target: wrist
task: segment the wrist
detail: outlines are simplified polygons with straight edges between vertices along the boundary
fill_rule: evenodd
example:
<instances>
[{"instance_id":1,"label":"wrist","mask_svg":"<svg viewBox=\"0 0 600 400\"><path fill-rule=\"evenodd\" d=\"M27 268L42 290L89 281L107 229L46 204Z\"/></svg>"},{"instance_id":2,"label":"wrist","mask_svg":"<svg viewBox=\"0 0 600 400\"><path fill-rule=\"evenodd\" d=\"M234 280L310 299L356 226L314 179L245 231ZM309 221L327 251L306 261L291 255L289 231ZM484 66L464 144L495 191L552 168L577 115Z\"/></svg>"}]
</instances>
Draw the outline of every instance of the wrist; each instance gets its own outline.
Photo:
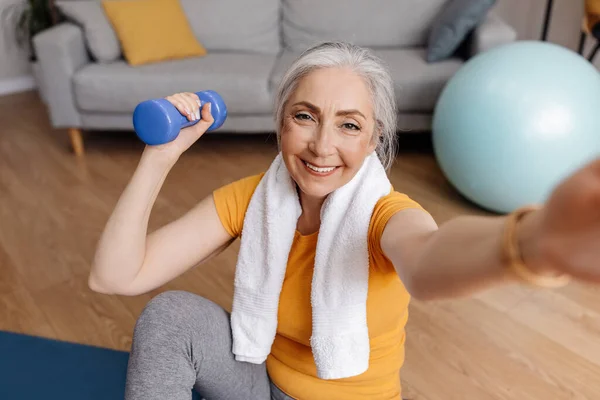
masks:
<instances>
[{"instance_id":1,"label":"wrist","mask_svg":"<svg viewBox=\"0 0 600 400\"><path fill-rule=\"evenodd\" d=\"M524 207L512 213L508 216L503 239L504 257L510 269L517 278L525 280L537 286L554 287L562 286L568 282L569 278L545 260L540 251L540 241L542 236L544 215L544 208Z\"/></svg>"},{"instance_id":2,"label":"wrist","mask_svg":"<svg viewBox=\"0 0 600 400\"><path fill-rule=\"evenodd\" d=\"M173 167L178 160L181 154L176 154L172 152L153 146L146 145L146 147L144 148L140 162L147 162L152 165L160 167L169 169Z\"/></svg>"},{"instance_id":3,"label":"wrist","mask_svg":"<svg viewBox=\"0 0 600 400\"><path fill-rule=\"evenodd\" d=\"M547 276L559 276L562 272L558 270L551 264L541 257L540 246L539 246L542 228L542 224L544 217L544 209L539 209L529 213L524 216L519 224L517 231L517 244L521 256L521 260L527 268L538 275Z\"/></svg>"},{"instance_id":4,"label":"wrist","mask_svg":"<svg viewBox=\"0 0 600 400\"><path fill-rule=\"evenodd\" d=\"M542 210L540 209L525 214L520 220L516 229L516 243L519 253L521 261L533 271L537 273L539 269L543 268L540 263L537 244L538 240L541 222L541 216Z\"/></svg>"}]
</instances>

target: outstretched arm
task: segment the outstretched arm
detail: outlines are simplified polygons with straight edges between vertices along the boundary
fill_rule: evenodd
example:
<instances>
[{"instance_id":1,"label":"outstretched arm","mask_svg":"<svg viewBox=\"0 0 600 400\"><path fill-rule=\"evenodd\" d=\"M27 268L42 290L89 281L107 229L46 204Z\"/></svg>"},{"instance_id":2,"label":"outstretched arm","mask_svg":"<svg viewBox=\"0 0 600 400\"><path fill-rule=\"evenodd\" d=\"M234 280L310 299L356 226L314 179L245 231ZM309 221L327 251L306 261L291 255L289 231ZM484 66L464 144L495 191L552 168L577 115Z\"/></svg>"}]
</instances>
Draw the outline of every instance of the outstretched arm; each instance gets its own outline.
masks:
<instances>
[{"instance_id":1,"label":"outstretched arm","mask_svg":"<svg viewBox=\"0 0 600 400\"><path fill-rule=\"evenodd\" d=\"M507 264L503 256L503 238L509 216L480 217L476 216L461 216L446 222L438 228L432 218L425 211L409 209L399 212L390 219L382 235L381 246L387 257L391 260L408 290L415 298L430 299L462 296L493 285L520 279ZM550 276L565 275L592 283L600 283L600 159L582 168L557 186L544 206L525 215L514 232L517 245L525 266L537 276Z\"/></svg>"},{"instance_id":2,"label":"outstretched arm","mask_svg":"<svg viewBox=\"0 0 600 400\"><path fill-rule=\"evenodd\" d=\"M444 223L438 228L432 217L424 211L416 209L409 209L398 212L390 219L383 234L381 244L383 251L393 263L403 282L413 297L424 300L462 296L501 283L507 282L514 278L502 261L501 250L502 236L506 217L461 216ZM527 243L526 235L530 235L533 215L528 215L521 224L522 242Z\"/></svg>"}]
</instances>

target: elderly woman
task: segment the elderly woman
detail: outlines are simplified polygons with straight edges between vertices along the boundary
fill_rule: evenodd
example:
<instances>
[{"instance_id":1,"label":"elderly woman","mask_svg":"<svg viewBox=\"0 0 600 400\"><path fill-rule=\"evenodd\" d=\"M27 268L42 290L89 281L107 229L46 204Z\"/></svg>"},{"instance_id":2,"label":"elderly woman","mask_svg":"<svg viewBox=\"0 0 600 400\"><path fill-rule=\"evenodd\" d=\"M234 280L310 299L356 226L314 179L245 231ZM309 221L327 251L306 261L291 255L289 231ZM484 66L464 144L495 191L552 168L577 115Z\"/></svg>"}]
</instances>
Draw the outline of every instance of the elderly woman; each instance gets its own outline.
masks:
<instances>
[{"instance_id":1,"label":"elderly woman","mask_svg":"<svg viewBox=\"0 0 600 400\"><path fill-rule=\"evenodd\" d=\"M325 43L309 49L294 62L282 80L276 96L276 123L280 152L268 170L221 187L179 219L147 235L149 214L167 173L185 150L200 138L213 121L208 103L201 108L193 93L179 93L166 98L191 120L202 119L168 144L146 147L136 170L110 218L99 243L89 282L95 292L135 295L151 291L222 251L236 238L242 237L236 272L232 315L207 299L185 292L165 292L155 297L142 312L135 329L126 386L126 399L190 399L192 387L208 399L401 399L400 372L404 359L405 328L409 298L427 299L463 296L496 284L519 281L544 286L564 285L571 278L600 282L600 163L589 165L558 186L545 206L524 208L505 216L487 217L460 216L439 227L418 203L393 189L385 176L395 154L395 102L392 81L384 65L366 49L343 43Z\"/></svg>"}]
</instances>

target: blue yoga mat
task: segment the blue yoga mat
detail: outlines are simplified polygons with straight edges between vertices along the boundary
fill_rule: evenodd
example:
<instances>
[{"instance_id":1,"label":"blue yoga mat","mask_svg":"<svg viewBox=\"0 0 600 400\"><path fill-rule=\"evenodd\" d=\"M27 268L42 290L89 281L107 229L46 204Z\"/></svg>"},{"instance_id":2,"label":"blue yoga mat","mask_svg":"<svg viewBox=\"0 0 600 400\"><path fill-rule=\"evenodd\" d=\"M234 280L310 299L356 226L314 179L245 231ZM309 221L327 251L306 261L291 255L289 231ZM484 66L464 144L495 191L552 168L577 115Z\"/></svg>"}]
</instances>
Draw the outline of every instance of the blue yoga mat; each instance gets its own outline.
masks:
<instances>
[{"instance_id":1,"label":"blue yoga mat","mask_svg":"<svg viewBox=\"0 0 600 400\"><path fill-rule=\"evenodd\" d=\"M13 333L0 331L0 399L5 400L122 400L124 396L126 373L129 353L125 352ZM193 392L193 399L199 400L200 396Z\"/></svg>"}]
</instances>

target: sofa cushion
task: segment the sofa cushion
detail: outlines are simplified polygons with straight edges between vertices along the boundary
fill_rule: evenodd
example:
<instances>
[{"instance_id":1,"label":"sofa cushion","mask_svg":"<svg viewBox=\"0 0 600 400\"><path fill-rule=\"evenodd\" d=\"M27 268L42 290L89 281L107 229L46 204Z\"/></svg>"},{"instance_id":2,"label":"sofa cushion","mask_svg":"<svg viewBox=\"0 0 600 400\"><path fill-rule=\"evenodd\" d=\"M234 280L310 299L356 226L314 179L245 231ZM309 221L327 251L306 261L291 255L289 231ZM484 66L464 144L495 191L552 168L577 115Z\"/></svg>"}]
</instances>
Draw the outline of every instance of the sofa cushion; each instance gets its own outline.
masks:
<instances>
[{"instance_id":1,"label":"sofa cushion","mask_svg":"<svg viewBox=\"0 0 600 400\"><path fill-rule=\"evenodd\" d=\"M389 50L385 49L374 50L374 53L388 64L394 83L398 110L402 112L433 112L438 98L447 82L463 65L464 61L458 58L450 58L431 65L426 60L426 48L412 48L410 49Z\"/></svg>"},{"instance_id":2,"label":"sofa cushion","mask_svg":"<svg viewBox=\"0 0 600 400\"><path fill-rule=\"evenodd\" d=\"M283 51L277 58L273 70L269 79L269 87L272 93L276 94L277 87L283 78L283 76L287 70L295 60L297 58L300 56L301 52Z\"/></svg>"},{"instance_id":3,"label":"sofa cushion","mask_svg":"<svg viewBox=\"0 0 600 400\"><path fill-rule=\"evenodd\" d=\"M398 112L432 112L443 88L447 82L458 70L463 64L462 59L452 58L432 64L425 60L426 48L411 48L409 49L374 49L373 52L387 64L395 84ZM269 82L271 90L275 90L281 81L285 72L293 62L301 53L285 51L278 59Z\"/></svg>"},{"instance_id":4,"label":"sofa cushion","mask_svg":"<svg viewBox=\"0 0 600 400\"><path fill-rule=\"evenodd\" d=\"M187 15L191 26L196 36L209 52L213 50L259 52L259 53L274 54L278 53L280 49L280 0L254 0L250 1L214 0L180 0L181 4Z\"/></svg>"},{"instance_id":5,"label":"sofa cushion","mask_svg":"<svg viewBox=\"0 0 600 400\"><path fill-rule=\"evenodd\" d=\"M335 40L347 41L361 46L380 47L394 47L425 46L432 23L448 0L373 0L369 1L359 0L282 0L282 27L284 44L288 50L301 51L320 41Z\"/></svg>"},{"instance_id":6,"label":"sofa cushion","mask_svg":"<svg viewBox=\"0 0 600 400\"><path fill-rule=\"evenodd\" d=\"M188 20L178 0L104 0L102 4L106 14L118 37L123 49L124 57L130 65L139 65L151 63L206 55L206 50L196 38L189 25ZM143 14L143 18L138 17Z\"/></svg>"},{"instance_id":7,"label":"sofa cushion","mask_svg":"<svg viewBox=\"0 0 600 400\"><path fill-rule=\"evenodd\" d=\"M86 46L95 61L104 63L116 61L121 55L121 48L116 34L106 16L100 1L79 0L64 0L60 1L56 1L56 5L68 20L82 27L84 32Z\"/></svg>"},{"instance_id":8,"label":"sofa cushion","mask_svg":"<svg viewBox=\"0 0 600 400\"><path fill-rule=\"evenodd\" d=\"M191 92L211 89L217 91L223 98L230 113L272 113L272 101L268 89L268 81L276 56L254 54L210 53L203 57L170 61L133 67L122 61L109 64L90 64L78 71L74 78L74 90L77 106L83 110L92 111L129 113L133 111L139 102L154 98L161 98L174 93L186 91Z\"/></svg>"},{"instance_id":9,"label":"sofa cushion","mask_svg":"<svg viewBox=\"0 0 600 400\"><path fill-rule=\"evenodd\" d=\"M459 47L461 43L465 40L468 34L484 20L488 12L495 4L497 0L451 0L440 14L433 24L428 41L427 61L432 62L436 62L450 57Z\"/></svg>"}]
</instances>

